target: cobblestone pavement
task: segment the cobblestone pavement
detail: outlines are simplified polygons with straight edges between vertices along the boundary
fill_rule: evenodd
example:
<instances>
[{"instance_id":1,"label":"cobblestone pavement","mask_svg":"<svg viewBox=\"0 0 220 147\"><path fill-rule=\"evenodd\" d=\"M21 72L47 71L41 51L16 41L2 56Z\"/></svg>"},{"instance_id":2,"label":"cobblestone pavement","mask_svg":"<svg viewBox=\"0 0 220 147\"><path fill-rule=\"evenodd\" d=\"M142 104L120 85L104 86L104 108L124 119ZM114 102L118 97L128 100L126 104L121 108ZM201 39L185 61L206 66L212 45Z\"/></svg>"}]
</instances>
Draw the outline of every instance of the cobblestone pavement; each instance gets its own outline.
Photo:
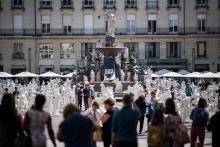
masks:
<instances>
[{"instance_id":1,"label":"cobblestone pavement","mask_svg":"<svg viewBox=\"0 0 220 147\"><path fill-rule=\"evenodd\" d=\"M138 135L138 146L141 147L147 147L147 133L143 133ZM55 130L55 134L57 133L58 127L63 118L62 119L62 115L58 116L52 117L54 132ZM206 131L205 146L206 147L211 147L211 133L207 132ZM48 147L53 147L53 146L51 142L48 137L47 145L48 143ZM60 147L64 147L64 144L59 142L57 139L57 146ZM145 118L145 120L143 132L147 130L146 126L148 125L146 125L147 123ZM97 147L103 147L103 143L102 142L98 142L97 145ZM190 130L191 124L191 123L186 123L187 126ZM188 144L186 145L184 146L186 147L190 147L190 145ZM139 127L140 126L136 127L139 128ZM116 104L119 105L121 104ZM47 132L46 133L47 135Z\"/></svg>"}]
</instances>

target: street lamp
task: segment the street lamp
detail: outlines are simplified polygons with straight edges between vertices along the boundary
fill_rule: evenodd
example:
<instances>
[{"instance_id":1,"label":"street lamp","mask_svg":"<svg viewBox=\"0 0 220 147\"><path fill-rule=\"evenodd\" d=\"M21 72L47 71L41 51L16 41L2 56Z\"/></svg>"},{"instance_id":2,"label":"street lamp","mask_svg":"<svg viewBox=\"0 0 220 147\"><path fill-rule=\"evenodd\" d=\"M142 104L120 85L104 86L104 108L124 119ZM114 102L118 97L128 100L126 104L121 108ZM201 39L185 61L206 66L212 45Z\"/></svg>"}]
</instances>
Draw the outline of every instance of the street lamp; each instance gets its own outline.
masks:
<instances>
[{"instance_id":1,"label":"street lamp","mask_svg":"<svg viewBox=\"0 0 220 147\"><path fill-rule=\"evenodd\" d=\"M196 71L195 70L195 48L192 48L192 72Z\"/></svg>"}]
</instances>

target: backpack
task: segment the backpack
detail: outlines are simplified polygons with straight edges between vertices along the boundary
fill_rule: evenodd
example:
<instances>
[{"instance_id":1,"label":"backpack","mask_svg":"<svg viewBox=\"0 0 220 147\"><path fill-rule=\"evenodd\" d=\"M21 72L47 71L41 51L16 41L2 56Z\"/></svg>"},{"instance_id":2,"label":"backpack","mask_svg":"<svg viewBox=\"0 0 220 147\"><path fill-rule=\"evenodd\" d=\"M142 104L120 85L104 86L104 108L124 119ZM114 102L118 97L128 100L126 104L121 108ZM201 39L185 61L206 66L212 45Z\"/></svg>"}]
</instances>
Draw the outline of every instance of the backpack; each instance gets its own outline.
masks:
<instances>
[{"instance_id":1,"label":"backpack","mask_svg":"<svg viewBox=\"0 0 220 147\"><path fill-rule=\"evenodd\" d=\"M186 144L190 142L190 138L188 134L188 128L182 123L180 123L176 129L174 134L174 138L173 138L178 144L182 144L182 145Z\"/></svg>"},{"instance_id":2,"label":"backpack","mask_svg":"<svg viewBox=\"0 0 220 147\"><path fill-rule=\"evenodd\" d=\"M208 115L206 118L205 111L205 110L198 108L196 108L193 116L193 124L196 125L201 126L205 126L206 125L208 120Z\"/></svg>"},{"instance_id":3,"label":"backpack","mask_svg":"<svg viewBox=\"0 0 220 147\"><path fill-rule=\"evenodd\" d=\"M148 138L148 145L151 146L161 146L161 145L163 142L163 135L162 131L161 126L153 126L149 129Z\"/></svg>"}]
</instances>

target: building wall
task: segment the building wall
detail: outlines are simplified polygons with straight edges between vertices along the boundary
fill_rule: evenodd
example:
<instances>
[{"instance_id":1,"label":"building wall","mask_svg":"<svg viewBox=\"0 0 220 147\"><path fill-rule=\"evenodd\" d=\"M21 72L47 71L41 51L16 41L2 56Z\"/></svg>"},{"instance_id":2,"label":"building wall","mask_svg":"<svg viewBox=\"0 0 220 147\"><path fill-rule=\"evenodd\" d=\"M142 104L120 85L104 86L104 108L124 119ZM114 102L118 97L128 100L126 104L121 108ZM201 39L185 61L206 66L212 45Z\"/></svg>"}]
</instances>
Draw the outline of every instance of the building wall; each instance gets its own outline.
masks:
<instances>
[{"instance_id":1,"label":"building wall","mask_svg":"<svg viewBox=\"0 0 220 147\"><path fill-rule=\"evenodd\" d=\"M217 72L217 66L220 62L220 10L218 6L218 0L209 0L208 7L202 8L196 8L195 0L185 0L185 20L184 17L184 1L180 0L180 8L175 8L167 9L167 0L159 0L159 9L146 9L146 0L138 0L138 9L125 9L125 5L124 0L116 1L116 7L115 11L116 17L116 28L122 28L126 29L127 25L127 21L126 16L133 13L136 17L136 28L143 28L147 29L148 24L147 19L148 14L157 14L157 28L168 29L168 24L169 14L178 14L178 28L184 28L184 19L186 29L197 29L197 14L207 14L207 27L213 29L218 32L207 34L190 34L172 35L168 34L162 35L116 35L116 38L122 46L124 42L139 42L139 59L145 59L145 42L160 42L160 59L167 59L166 46L166 42L181 42L181 59L188 59L188 65L187 63L188 70L192 70L192 48L197 49L197 41L207 41L207 54L206 58L195 58L195 64L209 64L210 71ZM60 43L74 43L75 60L69 60L76 66L76 60L81 60L81 43L90 42L96 43L96 46L101 46L104 41L105 37L104 35L72 35L68 36L64 35L49 35L43 36L27 35L16 36L6 35L2 35L1 32L6 31L13 31L13 15L23 15L23 29L31 30L33 33L35 30L35 7L34 0L24 0L24 10L19 10L11 9L11 1L5 0L0 0L2 9L0 12L0 52L2 55L2 59L0 59L0 65L4 65L4 71L11 73L12 66L19 65L25 65L27 71L29 68L29 58L28 49L31 48L31 71L39 74L39 66L41 62L39 58L39 46L43 43L49 43L53 44L54 56L53 63L54 71L60 72L61 61L60 60ZM105 9L103 9L103 2L99 0L95 0L95 9L82 9L82 1L80 0L74 1L74 9L61 9L61 4L60 0L52 1L52 10L44 10L40 9L40 0L36 0L36 27L37 31L41 31L41 25L42 15L51 15L51 29L63 29L63 24L62 20L63 15L72 15L72 29L83 29L84 23L84 15L93 15L93 23L94 29L101 29L105 30ZM25 55L25 59L19 60L12 59L13 49L14 51L13 43L23 43L23 51Z\"/></svg>"}]
</instances>

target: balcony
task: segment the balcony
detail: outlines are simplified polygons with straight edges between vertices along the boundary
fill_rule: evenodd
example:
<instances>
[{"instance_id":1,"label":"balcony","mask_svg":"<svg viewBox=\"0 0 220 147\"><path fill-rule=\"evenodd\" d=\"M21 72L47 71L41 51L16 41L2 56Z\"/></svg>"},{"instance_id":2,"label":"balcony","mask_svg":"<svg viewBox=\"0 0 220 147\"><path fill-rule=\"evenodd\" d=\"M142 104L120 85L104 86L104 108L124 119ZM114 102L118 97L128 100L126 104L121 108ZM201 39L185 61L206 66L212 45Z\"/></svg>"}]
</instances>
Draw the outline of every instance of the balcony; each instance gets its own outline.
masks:
<instances>
[{"instance_id":1,"label":"balcony","mask_svg":"<svg viewBox=\"0 0 220 147\"><path fill-rule=\"evenodd\" d=\"M116 1L114 0L110 1L104 0L104 9L116 9Z\"/></svg>"},{"instance_id":2,"label":"balcony","mask_svg":"<svg viewBox=\"0 0 220 147\"><path fill-rule=\"evenodd\" d=\"M94 5L94 1L92 0L83 0L82 3L82 8L85 9L94 9L95 8Z\"/></svg>"},{"instance_id":3,"label":"balcony","mask_svg":"<svg viewBox=\"0 0 220 147\"><path fill-rule=\"evenodd\" d=\"M172 3L169 1L168 0L167 7L168 9L173 8L180 8L180 5L179 1L175 1L178 3Z\"/></svg>"},{"instance_id":4,"label":"balcony","mask_svg":"<svg viewBox=\"0 0 220 147\"><path fill-rule=\"evenodd\" d=\"M24 54L25 53L16 52L18 53L13 53L12 55L12 59L25 59Z\"/></svg>"},{"instance_id":5,"label":"balcony","mask_svg":"<svg viewBox=\"0 0 220 147\"><path fill-rule=\"evenodd\" d=\"M125 3L125 9L137 9L137 1L136 0L130 1L132 0L126 0Z\"/></svg>"},{"instance_id":6,"label":"balcony","mask_svg":"<svg viewBox=\"0 0 220 147\"><path fill-rule=\"evenodd\" d=\"M161 69L162 68L168 68L166 69L175 68L182 68L182 69L187 67L187 64L188 60L186 59L180 59L182 58L176 59L166 59L150 58L149 60L149 57L146 61L146 59L138 59L137 63L141 65L153 66L153 68Z\"/></svg>"},{"instance_id":7,"label":"balcony","mask_svg":"<svg viewBox=\"0 0 220 147\"><path fill-rule=\"evenodd\" d=\"M159 8L158 1L146 1L146 9L158 9Z\"/></svg>"},{"instance_id":8,"label":"balcony","mask_svg":"<svg viewBox=\"0 0 220 147\"><path fill-rule=\"evenodd\" d=\"M45 36L54 36L58 35L63 36L69 36L67 35L74 36L93 35L106 35L106 30L103 28L98 28L94 29L87 29L89 30L81 29L74 29L68 30L68 34L65 30L66 29L50 29L50 32L45 34L45 33L42 32L42 29L22 29L22 31L19 31L21 33L14 33L18 31L13 29L0 29L0 36ZM220 27L206 27L205 31L204 32L198 31L198 28L196 27L191 27L185 28L185 33L183 28L179 28L178 26L177 32L170 32L169 28L158 28L157 27L156 32L148 32L148 28L135 28L131 30L129 30L126 28L116 28L115 33L116 35L174 35L197 34L220 34ZM36 31L36 35L35 33Z\"/></svg>"},{"instance_id":9,"label":"balcony","mask_svg":"<svg viewBox=\"0 0 220 147\"><path fill-rule=\"evenodd\" d=\"M73 1L61 1L61 9L73 9Z\"/></svg>"},{"instance_id":10,"label":"balcony","mask_svg":"<svg viewBox=\"0 0 220 147\"><path fill-rule=\"evenodd\" d=\"M52 9L52 1L40 1L40 9Z\"/></svg>"},{"instance_id":11,"label":"balcony","mask_svg":"<svg viewBox=\"0 0 220 147\"><path fill-rule=\"evenodd\" d=\"M11 9L13 10L18 9L22 9L20 10L24 9L24 1L18 2L20 1L11 1Z\"/></svg>"}]
</instances>

